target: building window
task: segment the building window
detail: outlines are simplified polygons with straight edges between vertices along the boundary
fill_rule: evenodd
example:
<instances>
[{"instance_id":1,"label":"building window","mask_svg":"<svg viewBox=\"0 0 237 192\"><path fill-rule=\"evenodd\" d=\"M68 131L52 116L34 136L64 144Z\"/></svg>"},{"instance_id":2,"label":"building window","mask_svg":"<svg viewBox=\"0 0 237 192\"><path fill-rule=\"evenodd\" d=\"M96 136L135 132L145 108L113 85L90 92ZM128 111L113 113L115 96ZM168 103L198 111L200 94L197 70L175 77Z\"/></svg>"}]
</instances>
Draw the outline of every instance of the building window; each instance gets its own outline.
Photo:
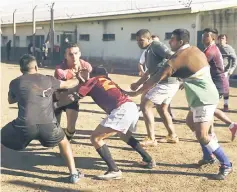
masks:
<instances>
[{"instance_id":1,"label":"building window","mask_svg":"<svg viewBox=\"0 0 237 192\"><path fill-rule=\"evenodd\" d=\"M131 40L136 40L136 33L131 33Z\"/></svg>"},{"instance_id":2,"label":"building window","mask_svg":"<svg viewBox=\"0 0 237 192\"><path fill-rule=\"evenodd\" d=\"M61 36L57 35L57 42L59 45L60 41L60 37Z\"/></svg>"},{"instance_id":3,"label":"building window","mask_svg":"<svg viewBox=\"0 0 237 192\"><path fill-rule=\"evenodd\" d=\"M26 45L28 48L28 46L32 41L32 36L27 36L26 41Z\"/></svg>"},{"instance_id":4,"label":"building window","mask_svg":"<svg viewBox=\"0 0 237 192\"><path fill-rule=\"evenodd\" d=\"M115 34L103 34L103 41L114 41L115 39Z\"/></svg>"},{"instance_id":5,"label":"building window","mask_svg":"<svg viewBox=\"0 0 237 192\"><path fill-rule=\"evenodd\" d=\"M6 36L2 36L1 40L1 44L2 46L6 46L6 45L8 41L8 37Z\"/></svg>"},{"instance_id":6,"label":"building window","mask_svg":"<svg viewBox=\"0 0 237 192\"><path fill-rule=\"evenodd\" d=\"M15 47L20 47L20 36L15 36Z\"/></svg>"},{"instance_id":7,"label":"building window","mask_svg":"<svg viewBox=\"0 0 237 192\"><path fill-rule=\"evenodd\" d=\"M172 33L171 32L167 32L166 34L165 32L165 40L167 40L171 39Z\"/></svg>"},{"instance_id":8,"label":"building window","mask_svg":"<svg viewBox=\"0 0 237 192\"><path fill-rule=\"evenodd\" d=\"M79 40L84 41L89 41L90 39L90 35L88 34L82 34L79 36Z\"/></svg>"}]
</instances>

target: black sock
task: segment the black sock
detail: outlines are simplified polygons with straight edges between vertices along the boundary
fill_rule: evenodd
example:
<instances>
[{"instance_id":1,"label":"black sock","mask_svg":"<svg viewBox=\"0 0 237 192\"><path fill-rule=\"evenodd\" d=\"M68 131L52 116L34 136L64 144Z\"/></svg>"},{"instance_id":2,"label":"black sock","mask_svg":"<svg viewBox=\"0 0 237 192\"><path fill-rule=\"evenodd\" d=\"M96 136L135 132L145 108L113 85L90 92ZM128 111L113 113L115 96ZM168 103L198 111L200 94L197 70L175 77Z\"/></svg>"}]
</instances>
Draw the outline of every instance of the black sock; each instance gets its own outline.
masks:
<instances>
[{"instance_id":1,"label":"black sock","mask_svg":"<svg viewBox=\"0 0 237 192\"><path fill-rule=\"evenodd\" d=\"M96 149L99 154L101 157L106 163L109 169L109 171L119 171L119 170L112 157L107 145L105 143L103 146L97 149Z\"/></svg>"},{"instance_id":2,"label":"black sock","mask_svg":"<svg viewBox=\"0 0 237 192\"><path fill-rule=\"evenodd\" d=\"M141 155L143 159L143 161L147 162L151 162L152 158L143 148L140 144L138 140L137 140L132 136L128 139L130 140L126 143L129 145Z\"/></svg>"}]
</instances>

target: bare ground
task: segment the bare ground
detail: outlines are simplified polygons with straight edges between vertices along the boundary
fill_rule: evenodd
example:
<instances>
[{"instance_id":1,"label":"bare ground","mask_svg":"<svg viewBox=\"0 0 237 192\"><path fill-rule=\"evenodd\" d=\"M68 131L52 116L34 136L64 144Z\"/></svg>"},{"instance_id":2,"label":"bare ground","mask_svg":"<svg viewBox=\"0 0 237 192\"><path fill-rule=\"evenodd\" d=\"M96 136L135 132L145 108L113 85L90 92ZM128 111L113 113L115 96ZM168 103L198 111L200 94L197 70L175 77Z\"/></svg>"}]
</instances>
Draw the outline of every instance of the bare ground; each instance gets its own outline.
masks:
<instances>
[{"instance_id":1,"label":"bare ground","mask_svg":"<svg viewBox=\"0 0 237 192\"><path fill-rule=\"evenodd\" d=\"M94 176L103 173L106 169L105 163L100 158L90 143L89 138L91 133L104 116L105 118L105 113L96 105L92 101L89 97L82 100L80 108L81 109L77 123L77 131L72 144L76 165L86 176L79 183L74 185L67 183L68 172L63 160L58 154L59 151L57 147L49 149L43 147L36 141L32 142L28 148L22 152L18 152L3 149L1 161L1 191L6 192L47 191L61 192L66 191L77 192L75 191L112 192L153 192L157 191L168 192L176 191L185 192L195 191L196 192L237 192L237 175L235 171L224 181L217 181L210 179L213 174L217 173L218 169L218 165L198 169L194 164L202 157L200 147L192 133L185 124L185 118L188 111L186 99L183 91L179 91L173 100L172 105L177 121L174 122L176 129L181 141L177 144L160 144L154 148L148 148L149 153L157 160L157 167L152 170L141 169L134 163L141 160L139 155L115 136L107 141L113 156L123 173L123 179L115 181L99 181L94 179ZM11 80L20 75L19 66L1 63L1 127L17 117L17 104L9 105L7 101L7 97L8 87ZM216 132L221 145L235 166L237 165L237 141L230 143L230 133L227 127L220 120L215 120ZM237 121L237 87L235 83L231 89L230 106L230 112L227 113L229 117ZM111 75L112 79L123 88L128 88L130 83L135 81L137 77L121 75ZM156 133L158 138L166 135L166 131L159 117L156 112ZM140 140L144 139L146 131L142 116L138 123L138 130L135 136ZM40 73L53 75L53 70L45 69L40 69ZM66 120L65 115L62 118L62 127L66 127ZM139 103L140 97L135 97L134 102ZM224 101L221 101L219 107L222 107Z\"/></svg>"}]
</instances>

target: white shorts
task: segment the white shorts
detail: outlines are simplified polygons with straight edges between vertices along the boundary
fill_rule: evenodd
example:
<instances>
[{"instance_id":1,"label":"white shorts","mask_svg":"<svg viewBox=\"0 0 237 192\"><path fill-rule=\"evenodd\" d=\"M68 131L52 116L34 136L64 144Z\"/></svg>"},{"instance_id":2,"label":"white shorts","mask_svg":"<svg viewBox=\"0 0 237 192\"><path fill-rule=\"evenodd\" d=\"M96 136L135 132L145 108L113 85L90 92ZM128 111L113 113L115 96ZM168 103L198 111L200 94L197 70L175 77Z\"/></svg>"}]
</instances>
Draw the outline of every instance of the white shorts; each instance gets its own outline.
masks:
<instances>
[{"instance_id":1,"label":"white shorts","mask_svg":"<svg viewBox=\"0 0 237 192\"><path fill-rule=\"evenodd\" d=\"M139 118L139 112L137 106L134 102L126 102L119 107L113 110L100 124L101 125L105 127L107 127L123 133L126 134L128 130L132 132L135 132L136 130L136 125Z\"/></svg>"},{"instance_id":2,"label":"white shorts","mask_svg":"<svg viewBox=\"0 0 237 192\"><path fill-rule=\"evenodd\" d=\"M175 83L171 84L157 84L156 86L149 90L145 96L145 97L154 103L159 105L163 103L166 104L170 104L171 101L173 97L179 89L180 84L178 83Z\"/></svg>"},{"instance_id":3,"label":"white shorts","mask_svg":"<svg viewBox=\"0 0 237 192\"><path fill-rule=\"evenodd\" d=\"M193 119L194 123L201 122L205 122L212 121L214 117L214 113L216 109L217 105L206 105L202 106L196 107L191 107L191 111L193 112Z\"/></svg>"}]
</instances>

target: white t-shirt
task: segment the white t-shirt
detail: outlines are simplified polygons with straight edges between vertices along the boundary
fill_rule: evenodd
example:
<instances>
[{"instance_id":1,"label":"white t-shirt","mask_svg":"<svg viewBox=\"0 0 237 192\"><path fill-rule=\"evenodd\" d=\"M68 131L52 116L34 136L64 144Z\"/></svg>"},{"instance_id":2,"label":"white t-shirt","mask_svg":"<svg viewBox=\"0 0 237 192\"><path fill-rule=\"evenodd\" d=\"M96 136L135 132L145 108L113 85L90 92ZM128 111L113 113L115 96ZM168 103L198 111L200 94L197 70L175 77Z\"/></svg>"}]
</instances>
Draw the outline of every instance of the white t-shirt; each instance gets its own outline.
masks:
<instances>
[{"instance_id":1,"label":"white t-shirt","mask_svg":"<svg viewBox=\"0 0 237 192\"><path fill-rule=\"evenodd\" d=\"M145 54L146 50L145 49L141 55L139 62L140 64L144 65L145 63Z\"/></svg>"}]
</instances>

